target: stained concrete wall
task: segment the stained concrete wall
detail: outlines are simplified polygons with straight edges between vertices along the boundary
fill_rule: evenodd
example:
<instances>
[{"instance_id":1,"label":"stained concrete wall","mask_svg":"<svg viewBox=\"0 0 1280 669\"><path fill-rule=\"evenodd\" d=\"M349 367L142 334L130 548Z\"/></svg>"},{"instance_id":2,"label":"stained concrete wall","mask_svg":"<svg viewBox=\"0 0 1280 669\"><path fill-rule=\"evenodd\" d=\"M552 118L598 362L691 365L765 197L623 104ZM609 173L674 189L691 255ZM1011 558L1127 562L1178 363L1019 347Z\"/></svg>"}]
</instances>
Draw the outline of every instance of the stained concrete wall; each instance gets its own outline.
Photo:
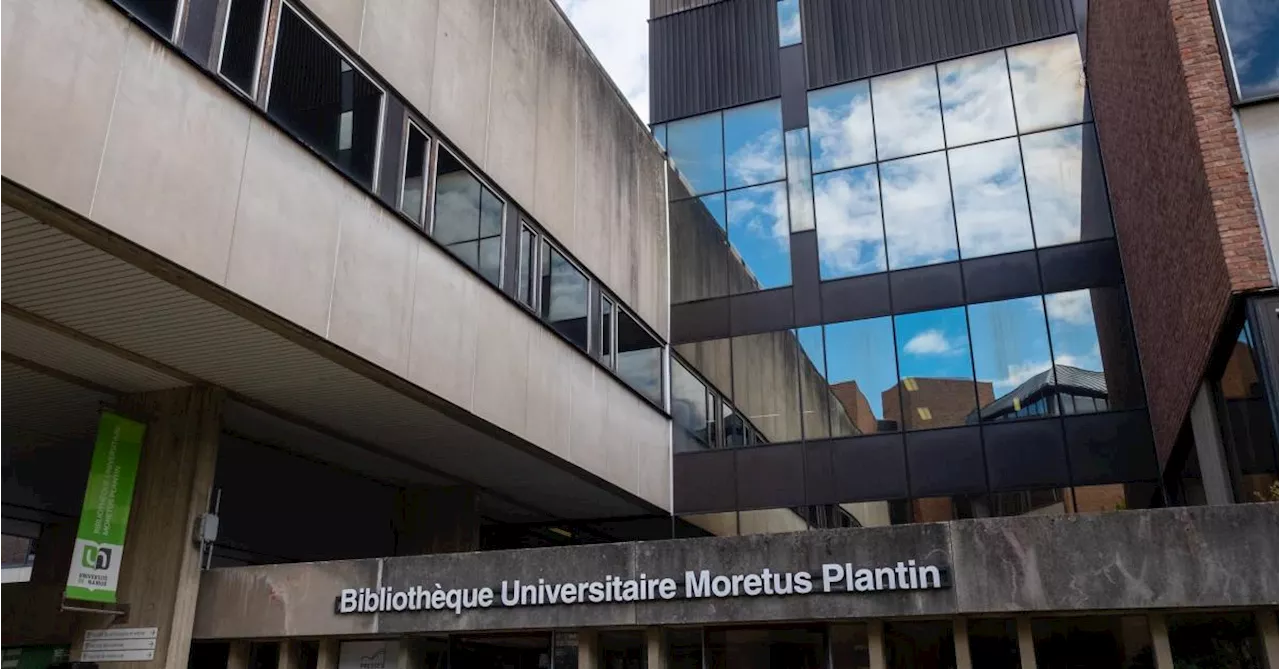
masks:
<instances>
[{"instance_id":1,"label":"stained concrete wall","mask_svg":"<svg viewBox=\"0 0 1280 669\"><path fill-rule=\"evenodd\" d=\"M1138 511L1062 517L1028 516L876 528L650 542L212 570L204 573L195 628L196 639L269 637L660 624L699 624L995 613L1113 611L1202 607L1274 607L1277 602L1277 505L1259 504ZM634 603L477 609L464 612L400 612L342 615L333 612L341 588L392 586L494 587L509 579L581 582L615 576L683 579L684 570L708 569L718 574L775 571L817 571L827 562L849 562L859 566L895 565L908 559L949 569L951 587L924 591L814 594L803 596L656 601Z\"/></svg>"},{"instance_id":2,"label":"stained concrete wall","mask_svg":"<svg viewBox=\"0 0 1280 669\"><path fill-rule=\"evenodd\" d=\"M256 113L101 0L14 0L3 7L3 175L120 235L499 426L665 509L670 502L668 421L614 379L461 266ZM665 265L665 222L646 212L654 186L637 182L630 224L645 244L617 255L576 241L572 218L539 218L629 303L665 334L665 289L652 274ZM370 34L368 48L407 58L412 51L377 42L422 33L389 23L437 21L441 38L483 13L464 1L442 3L439 18L425 3L405 2L398 15L387 2L357 12L344 0L317 6L317 13L354 45ZM598 90L587 109L610 124L604 132L620 153L594 156L594 171L605 175L625 161L636 180L651 172L659 184L663 161L633 118L635 134L619 140L624 109ZM435 72L474 66L465 49L437 45L450 55ZM580 209L581 218L602 226L621 225L615 213ZM441 126L468 151L480 142L442 118ZM590 71L583 47L563 44L577 69ZM442 78L431 79L441 105L455 98ZM429 60L404 67L404 75L434 71ZM562 38L568 29L556 16L549 31ZM631 257L637 265L610 266L606 258ZM553 102L570 105L568 116L577 118L576 96ZM388 66L391 57L369 55L376 68ZM412 94L412 82L392 82ZM580 199L584 191L569 191L570 200Z\"/></svg>"}]
</instances>

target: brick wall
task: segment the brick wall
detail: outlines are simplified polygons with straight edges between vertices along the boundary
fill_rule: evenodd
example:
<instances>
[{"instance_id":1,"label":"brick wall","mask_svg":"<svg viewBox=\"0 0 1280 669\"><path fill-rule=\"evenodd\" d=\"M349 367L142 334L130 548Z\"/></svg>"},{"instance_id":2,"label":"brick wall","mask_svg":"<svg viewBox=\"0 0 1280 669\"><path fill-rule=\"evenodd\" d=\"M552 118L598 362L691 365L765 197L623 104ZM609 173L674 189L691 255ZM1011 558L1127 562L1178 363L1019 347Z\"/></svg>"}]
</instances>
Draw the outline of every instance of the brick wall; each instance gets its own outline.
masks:
<instances>
[{"instance_id":1,"label":"brick wall","mask_svg":"<svg viewBox=\"0 0 1280 669\"><path fill-rule=\"evenodd\" d=\"M1125 271L1155 437L1162 463L1168 458L1230 304L1232 293L1270 286L1267 260L1232 116L1230 99L1208 0L1125 0L1090 3L1086 66Z\"/></svg>"}]
</instances>

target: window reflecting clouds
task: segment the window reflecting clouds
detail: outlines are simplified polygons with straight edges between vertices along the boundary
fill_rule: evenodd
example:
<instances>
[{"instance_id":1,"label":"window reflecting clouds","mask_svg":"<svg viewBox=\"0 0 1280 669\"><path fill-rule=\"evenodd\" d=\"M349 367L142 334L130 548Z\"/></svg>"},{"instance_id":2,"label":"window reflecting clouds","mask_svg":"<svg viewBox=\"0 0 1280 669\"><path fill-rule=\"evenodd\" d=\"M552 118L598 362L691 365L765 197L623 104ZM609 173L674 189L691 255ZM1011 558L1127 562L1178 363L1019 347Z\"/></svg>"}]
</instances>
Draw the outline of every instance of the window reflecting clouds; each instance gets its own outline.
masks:
<instances>
[{"instance_id":1,"label":"window reflecting clouds","mask_svg":"<svg viewBox=\"0 0 1280 669\"><path fill-rule=\"evenodd\" d=\"M846 436L898 430L897 420L887 420L884 396L895 398L888 404L897 406L897 373L892 321L888 316L873 319L825 325L827 371L833 403L831 408L833 436Z\"/></svg>"},{"instance_id":2,"label":"window reflecting clouds","mask_svg":"<svg viewBox=\"0 0 1280 669\"><path fill-rule=\"evenodd\" d=\"M958 259L950 188L945 153L939 152L880 164L884 224L887 238L888 263L890 269L899 269L943 262Z\"/></svg>"},{"instance_id":3,"label":"window reflecting clouds","mask_svg":"<svg viewBox=\"0 0 1280 669\"><path fill-rule=\"evenodd\" d=\"M947 145L954 146L1011 136L1017 132L1005 55L1003 51L995 51L944 63L938 65L938 75Z\"/></svg>"},{"instance_id":4,"label":"window reflecting clouds","mask_svg":"<svg viewBox=\"0 0 1280 669\"><path fill-rule=\"evenodd\" d=\"M1091 124L1066 128L1020 137L1030 202L1030 208L1037 244L1041 247L1111 236L1112 232Z\"/></svg>"},{"instance_id":5,"label":"window reflecting clouds","mask_svg":"<svg viewBox=\"0 0 1280 669\"><path fill-rule=\"evenodd\" d=\"M724 174L723 145L720 112L702 116L671 122L667 127L668 154L691 193L695 195L724 190Z\"/></svg>"},{"instance_id":6,"label":"window reflecting clouds","mask_svg":"<svg viewBox=\"0 0 1280 669\"><path fill-rule=\"evenodd\" d=\"M1224 30L1240 99L1248 100L1277 94L1280 42L1280 28L1278 22L1278 4L1273 0L1218 0L1217 4Z\"/></svg>"},{"instance_id":7,"label":"window reflecting clouds","mask_svg":"<svg viewBox=\"0 0 1280 669\"><path fill-rule=\"evenodd\" d=\"M965 308L958 307L948 309L895 316L896 342L900 379L898 399L888 392L884 397L886 418L900 422L909 430L940 428L964 424L976 408ZM990 386L986 386L982 403L988 403L993 399Z\"/></svg>"},{"instance_id":8,"label":"window reflecting clouds","mask_svg":"<svg viewBox=\"0 0 1280 669\"><path fill-rule=\"evenodd\" d=\"M872 115L870 88L867 81L860 81L810 92L808 96L808 109L812 151L812 165L814 172L819 172L874 162L876 158L876 149Z\"/></svg>"},{"instance_id":9,"label":"window reflecting clouds","mask_svg":"<svg viewBox=\"0 0 1280 669\"><path fill-rule=\"evenodd\" d=\"M1008 49L1008 58L1019 131L1024 133L1082 122L1086 119L1084 75L1076 35L1068 35L1057 38L1023 45Z\"/></svg>"},{"instance_id":10,"label":"window reflecting clouds","mask_svg":"<svg viewBox=\"0 0 1280 669\"><path fill-rule=\"evenodd\" d=\"M784 183L775 183L727 193L729 239L732 249L744 265L752 280L747 286L735 286L734 291L772 288L791 284L789 240L790 231L788 226L786 188Z\"/></svg>"},{"instance_id":11,"label":"window reflecting clouds","mask_svg":"<svg viewBox=\"0 0 1280 669\"><path fill-rule=\"evenodd\" d=\"M730 189L759 184L782 179L786 177L783 153L783 138L780 103L777 99L724 111L725 187Z\"/></svg>"},{"instance_id":12,"label":"window reflecting clouds","mask_svg":"<svg viewBox=\"0 0 1280 669\"><path fill-rule=\"evenodd\" d=\"M674 433L674 448L677 453L708 448L711 444L710 433L709 394L704 384L678 360L673 359L671 366L671 414L673 422L677 428Z\"/></svg>"},{"instance_id":13,"label":"window reflecting clouds","mask_svg":"<svg viewBox=\"0 0 1280 669\"><path fill-rule=\"evenodd\" d=\"M955 213L961 257L970 258L1033 248L1034 243L1022 170L1021 156L1017 139L1011 138L950 150L949 157L953 190L955 195Z\"/></svg>"},{"instance_id":14,"label":"window reflecting clouds","mask_svg":"<svg viewBox=\"0 0 1280 669\"><path fill-rule=\"evenodd\" d=\"M501 268L501 245L503 201L481 183L448 151L441 150L438 155L436 174L434 216L431 235L454 255L495 284L499 283Z\"/></svg>"},{"instance_id":15,"label":"window reflecting clouds","mask_svg":"<svg viewBox=\"0 0 1280 669\"><path fill-rule=\"evenodd\" d=\"M813 229L814 223L812 176L810 170L809 138L807 129L800 128L786 132L785 138L787 162L788 196L790 204L791 230L796 232Z\"/></svg>"},{"instance_id":16,"label":"window reflecting clouds","mask_svg":"<svg viewBox=\"0 0 1280 669\"><path fill-rule=\"evenodd\" d=\"M656 404L661 405L663 392L662 383L662 358L663 352L661 342L626 311L620 309L616 311L617 339L616 370L620 378L641 394Z\"/></svg>"},{"instance_id":17,"label":"window reflecting clouds","mask_svg":"<svg viewBox=\"0 0 1280 669\"><path fill-rule=\"evenodd\" d=\"M777 5L778 26L779 34L779 46L784 47L801 43L802 39L802 29L800 13L799 0L778 0Z\"/></svg>"},{"instance_id":18,"label":"window reflecting clouds","mask_svg":"<svg viewBox=\"0 0 1280 669\"><path fill-rule=\"evenodd\" d=\"M975 372L980 396L995 395L982 403L980 414L983 421L1006 420L1033 414L1022 411L1043 400L1050 404L1055 401L1056 382L1050 363L1049 342L1041 297L1034 296L1009 300L970 305L968 309ZM1056 409L1049 407L1045 413L1056 413Z\"/></svg>"},{"instance_id":19,"label":"window reflecting clouds","mask_svg":"<svg viewBox=\"0 0 1280 669\"><path fill-rule=\"evenodd\" d=\"M874 164L818 175L814 179L815 202L821 279L830 279L885 271L886 265L877 168Z\"/></svg>"},{"instance_id":20,"label":"window reflecting clouds","mask_svg":"<svg viewBox=\"0 0 1280 669\"><path fill-rule=\"evenodd\" d=\"M1060 390L1060 400L1063 413L1084 413L1138 407L1143 403L1141 385L1123 291L1120 287L1106 287L1045 295L1045 305Z\"/></svg>"},{"instance_id":21,"label":"window reflecting clouds","mask_svg":"<svg viewBox=\"0 0 1280 669\"><path fill-rule=\"evenodd\" d=\"M544 241L542 247L541 266L542 270L541 291L541 316L555 329L585 351L588 349L588 306L589 284L587 277L580 271L557 250Z\"/></svg>"},{"instance_id":22,"label":"window reflecting clouds","mask_svg":"<svg viewBox=\"0 0 1280 669\"><path fill-rule=\"evenodd\" d=\"M884 160L936 150L943 148L943 129L936 75L933 65L871 79L871 84L875 124L875 133L879 159Z\"/></svg>"}]
</instances>

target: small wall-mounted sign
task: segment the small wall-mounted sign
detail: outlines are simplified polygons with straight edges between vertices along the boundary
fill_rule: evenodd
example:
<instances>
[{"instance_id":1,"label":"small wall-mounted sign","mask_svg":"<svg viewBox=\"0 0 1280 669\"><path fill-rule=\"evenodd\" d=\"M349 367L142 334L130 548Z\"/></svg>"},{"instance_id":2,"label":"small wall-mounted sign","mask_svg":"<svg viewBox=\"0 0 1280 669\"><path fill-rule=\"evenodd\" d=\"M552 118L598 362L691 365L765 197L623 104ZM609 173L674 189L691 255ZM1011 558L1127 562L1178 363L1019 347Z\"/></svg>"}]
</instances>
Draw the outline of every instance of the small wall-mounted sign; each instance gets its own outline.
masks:
<instances>
[{"instance_id":1,"label":"small wall-mounted sign","mask_svg":"<svg viewBox=\"0 0 1280 669\"><path fill-rule=\"evenodd\" d=\"M80 658L80 662L109 662L148 661L154 659L158 633L158 627L147 628L116 628L86 631L84 643Z\"/></svg>"}]
</instances>

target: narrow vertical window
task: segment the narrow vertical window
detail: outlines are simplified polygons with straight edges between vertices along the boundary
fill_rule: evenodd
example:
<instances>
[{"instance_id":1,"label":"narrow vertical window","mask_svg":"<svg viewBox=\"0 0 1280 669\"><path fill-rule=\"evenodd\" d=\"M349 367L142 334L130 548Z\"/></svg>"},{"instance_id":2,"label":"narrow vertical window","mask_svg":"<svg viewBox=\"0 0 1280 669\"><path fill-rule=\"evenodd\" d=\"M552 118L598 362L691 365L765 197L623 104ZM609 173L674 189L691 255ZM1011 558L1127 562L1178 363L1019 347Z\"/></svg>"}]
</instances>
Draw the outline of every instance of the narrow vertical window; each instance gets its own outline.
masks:
<instances>
[{"instance_id":1,"label":"narrow vertical window","mask_svg":"<svg viewBox=\"0 0 1280 669\"><path fill-rule=\"evenodd\" d=\"M600 308L600 355L600 359L607 367L614 368L613 345L614 330L613 326L614 314L613 302L607 297L601 295Z\"/></svg>"},{"instance_id":2,"label":"narrow vertical window","mask_svg":"<svg viewBox=\"0 0 1280 669\"><path fill-rule=\"evenodd\" d=\"M423 221L423 204L425 188L427 136L411 122L409 129L405 155L404 177L402 182L401 211L420 225Z\"/></svg>"},{"instance_id":3,"label":"narrow vertical window","mask_svg":"<svg viewBox=\"0 0 1280 669\"><path fill-rule=\"evenodd\" d=\"M777 4L779 37L779 46L784 47L801 43L802 39L802 33L799 0L779 0Z\"/></svg>"},{"instance_id":4,"label":"narrow vertical window","mask_svg":"<svg viewBox=\"0 0 1280 669\"><path fill-rule=\"evenodd\" d=\"M230 0L227 15L218 67L219 73L243 92L251 97L255 95L257 73L258 69L266 4L264 0Z\"/></svg>"},{"instance_id":5,"label":"narrow vertical window","mask_svg":"<svg viewBox=\"0 0 1280 669\"><path fill-rule=\"evenodd\" d=\"M517 296L520 302L531 309L535 307L534 298L536 294L536 235L528 225L522 225L520 230L518 265L517 273L518 277Z\"/></svg>"}]
</instances>

